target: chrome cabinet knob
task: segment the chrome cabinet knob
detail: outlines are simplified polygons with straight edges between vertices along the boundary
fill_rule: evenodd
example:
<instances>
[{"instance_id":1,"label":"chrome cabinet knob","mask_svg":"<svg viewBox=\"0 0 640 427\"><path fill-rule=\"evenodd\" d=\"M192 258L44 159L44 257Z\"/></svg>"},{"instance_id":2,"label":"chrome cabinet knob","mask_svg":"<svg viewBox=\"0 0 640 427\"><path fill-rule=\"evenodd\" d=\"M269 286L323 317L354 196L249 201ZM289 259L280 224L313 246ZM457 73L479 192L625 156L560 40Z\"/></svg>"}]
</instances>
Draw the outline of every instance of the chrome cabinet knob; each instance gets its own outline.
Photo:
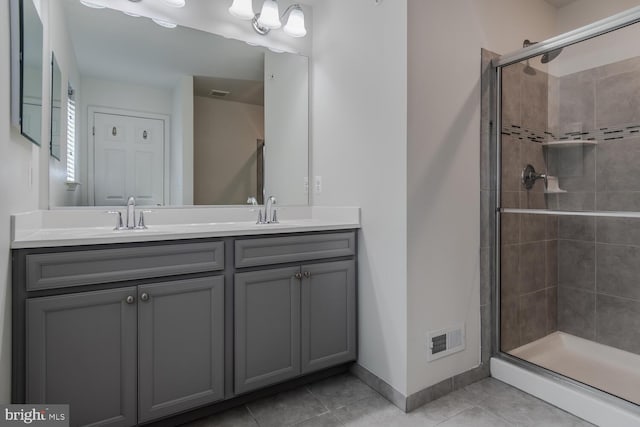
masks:
<instances>
[{"instance_id":1,"label":"chrome cabinet knob","mask_svg":"<svg viewBox=\"0 0 640 427\"><path fill-rule=\"evenodd\" d=\"M298 272L299 273L296 273L294 277L299 280L303 279L302 278L302 274Z\"/></svg>"},{"instance_id":2,"label":"chrome cabinet knob","mask_svg":"<svg viewBox=\"0 0 640 427\"><path fill-rule=\"evenodd\" d=\"M306 278L310 278L311 274L310 272L306 271L304 273L304 277Z\"/></svg>"},{"instance_id":3,"label":"chrome cabinet knob","mask_svg":"<svg viewBox=\"0 0 640 427\"><path fill-rule=\"evenodd\" d=\"M135 298L132 296L127 296L126 300L125 300L127 304L133 304L135 302Z\"/></svg>"},{"instance_id":4,"label":"chrome cabinet knob","mask_svg":"<svg viewBox=\"0 0 640 427\"><path fill-rule=\"evenodd\" d=\"M148 301L149 299L149 295L146 293L142 293L140 297L141 300L144 301Z\"/></svg>"}]
</instances>

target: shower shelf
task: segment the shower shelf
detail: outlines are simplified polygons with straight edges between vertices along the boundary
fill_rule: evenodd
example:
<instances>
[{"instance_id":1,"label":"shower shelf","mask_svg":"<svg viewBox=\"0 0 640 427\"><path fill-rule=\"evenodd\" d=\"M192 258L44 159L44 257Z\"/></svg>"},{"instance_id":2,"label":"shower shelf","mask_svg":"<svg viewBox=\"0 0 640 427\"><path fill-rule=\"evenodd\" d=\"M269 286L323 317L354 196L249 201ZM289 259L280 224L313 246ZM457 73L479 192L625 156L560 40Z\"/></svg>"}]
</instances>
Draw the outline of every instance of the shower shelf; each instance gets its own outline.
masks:
<instances>
[{"instance_id":1,"label":"shower shelf","mask_svg":"<svg viewBox=\"0 0 640 427\"><path fill-rule=\"evenodd\" d=\"M553 141L542 142L542 146L549 147L570 147L590 145L594 145L598 144L596 140L555 140Z\"/></svg>"},{"instance_id":2,"label":"shower shelf","mask_svg":"<svg viewBox=\"0 0 640 427\"><path fill-rule=\"evenodd\" d=\"M567 193L567 191L562 189L553 189L549 190L545 190L544 193L547 194L554 194Z\"/></svg>"}]
</instances>

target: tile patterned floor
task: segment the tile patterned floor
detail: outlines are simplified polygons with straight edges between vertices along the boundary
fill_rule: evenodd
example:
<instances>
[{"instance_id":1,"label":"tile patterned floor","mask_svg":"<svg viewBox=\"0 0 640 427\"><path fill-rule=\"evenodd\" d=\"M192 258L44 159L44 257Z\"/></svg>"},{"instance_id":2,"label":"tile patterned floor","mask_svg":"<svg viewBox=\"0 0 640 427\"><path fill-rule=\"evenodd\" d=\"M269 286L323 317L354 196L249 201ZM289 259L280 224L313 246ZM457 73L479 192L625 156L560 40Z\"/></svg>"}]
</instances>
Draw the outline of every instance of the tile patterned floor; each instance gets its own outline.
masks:
<instances>
[{"instance_id":1,"label":"tile patterned floor","mask_svg":"<svg viewBox=\"0 0 640 427\"><path fill-rule=\"evenodd\" d=\"M357 426L370 427L429 427L433 426L450 427L507 427L512 426L535 427L571 427L590 426L592 425L536 398L494 379L485 379L428 404L407 415L351 374L343 374L291 391L259 400L214 416L185 425L185 427L281 427L288 426L311 427Z\"/></svg>"}]
</instances>

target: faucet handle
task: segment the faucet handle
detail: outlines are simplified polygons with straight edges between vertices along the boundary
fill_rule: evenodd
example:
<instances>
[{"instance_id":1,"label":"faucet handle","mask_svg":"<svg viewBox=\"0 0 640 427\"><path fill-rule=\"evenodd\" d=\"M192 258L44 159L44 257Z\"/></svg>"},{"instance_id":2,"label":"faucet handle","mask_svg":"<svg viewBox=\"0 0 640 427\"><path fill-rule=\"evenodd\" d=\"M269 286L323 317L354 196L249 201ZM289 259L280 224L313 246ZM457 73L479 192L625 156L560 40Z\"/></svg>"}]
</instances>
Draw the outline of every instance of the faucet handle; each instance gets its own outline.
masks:
<instances>
[{"instance_id":1,"label":"faucet handle","mask_svg":"<svg viewBox=\"0 0 640 427\"><path fill-rule=\"evenodd\" d=\"M139 229L146 229L148 228L145 223L144 214L147 213L151 213L154 211L148 210L140 210L139 214L139 218L137 226L134 228Z\"/></svg>"},{"instance_id":2,"label":"faucet handle","mask_svg":"<svg viewBox=\"0 0 640 427\"><path fill-rule=\"evenodd\" d=\"M262 210L258 210L258 219L256 223L257 224L264 224L263 218L262 215Z\"/></svg>"},{"instance_id":3,"label":"faucet handle","mask_svg":"<svg viewBox=\"0 0 640 427\"><path fill-rule=\"evenodd\" d=\"M274 207L271 222L272 223L278 224L279 222L277 216L277 211Z\"/></svg>"},{"instance_id":4,"label":"faucet handle","mask_svg":"<svg viewBox=\"0 0 640 427\"><path fill-rule=\"evenodd\" d=\"M116 215L116 225L114 229L115 230L120 230L124 229L122 214L120 211L106 211L106 213Z\"/></svg>"}]
</instances>

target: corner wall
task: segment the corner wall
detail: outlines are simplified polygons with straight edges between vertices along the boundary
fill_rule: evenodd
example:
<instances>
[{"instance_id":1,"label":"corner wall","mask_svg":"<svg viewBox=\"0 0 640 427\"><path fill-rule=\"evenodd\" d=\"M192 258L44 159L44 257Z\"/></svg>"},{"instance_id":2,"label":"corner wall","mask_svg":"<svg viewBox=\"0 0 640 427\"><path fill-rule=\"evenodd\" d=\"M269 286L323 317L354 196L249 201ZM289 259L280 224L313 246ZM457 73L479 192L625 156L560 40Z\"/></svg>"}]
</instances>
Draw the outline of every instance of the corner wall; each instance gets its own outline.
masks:
<instances>
[{"instance_id":1,"label":"corner wall","mask_svg":"<svg viewBox=\"0 0 640 427\"><path fill-rule=\"evenodd\" d=\"M385 1L378 5L372 0L324 0L314 4L313 49L311 72L311 176L322 175L322 193L312 195L312 205L339 205L360 206L362 229L359 234L358 289L359 364L405 395L407 388L407 341L406 246L407 237L406 218L406 84L407 78L406 61L406 0Z\"/></svg>"},{"instance_id":2,"label":"corner wall","mask_svg":"<svg viewBox=\"0 0 640 427\"><path fill-rule=\"evenodd\" d=\"M408 0L408 144L407 152L408 302L408 378L407 391L409 395L436 384L445 389L453 389L451 378L481 364L480 287L480 190L490 190L487 185L480 186L480 110L481 48L505 54L521 47L524 39L541 40L554 35L555 9L543 0L455 0L444 2L426 2L419 0ZM466 350L433 362L427 362L427 333L462 323L466 324ZM490 191L482 191L483 202L488 204ZM489 307L486 290L483 294L483 308Z\"/></svg>"},{"instance_id":3,"label":"corner wall","mask_svg":"<svg viewBox=\"0 0 640 427\"><path fill-rule=\"evenodd\" d=\"M37 169L41 149L20 135L18 129L10 126L10 70L9 19L9 2L3 2L0 6L0 57L5 58L0 64L0 159L5 160L0 170L0 223L0 403L10 403L11 353L11 283L10 244L10 214L17 212L38 209L38 174Z\"/></svg>"}]
</instances>

